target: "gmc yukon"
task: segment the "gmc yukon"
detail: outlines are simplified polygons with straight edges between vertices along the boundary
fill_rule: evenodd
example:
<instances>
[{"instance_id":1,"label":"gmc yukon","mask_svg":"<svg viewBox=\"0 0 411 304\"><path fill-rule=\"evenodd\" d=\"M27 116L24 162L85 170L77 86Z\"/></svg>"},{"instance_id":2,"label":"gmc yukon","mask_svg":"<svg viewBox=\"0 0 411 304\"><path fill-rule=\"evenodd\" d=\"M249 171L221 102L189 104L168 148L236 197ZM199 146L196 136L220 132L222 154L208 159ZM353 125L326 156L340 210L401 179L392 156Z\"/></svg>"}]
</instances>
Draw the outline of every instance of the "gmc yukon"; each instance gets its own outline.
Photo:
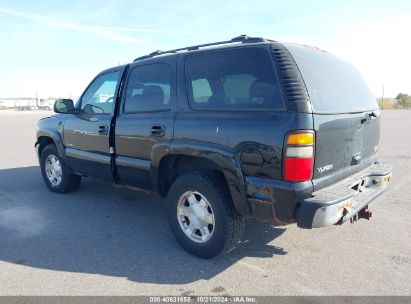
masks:
<instances>
[{"instance_id":1,"label":"gmc yukon","mask_svg":"<svg viewBox=\"0 0 411 304\"><path fill-rule=\"evenodd\" d=\"M68 99L57 100L54 107L56 115L42 119L38 122L36 147L44 182L51 191L64 193L76 190L85 176L103 179L116 183L155 191L166 198L169 223L178 242L193 254L207 259L231 250L239 243L246 219L257 219L281 226L295 223L302 228L317 228L371 217L368 205L384 191L391 176L392 167L376 162L380 132L380 114L375 98L354 66L326 52L312 47L273 41L243 35L230 40L167 51L158 51L136 59L132 63L108 69L97 75L76 103Z\"/></svg>"}]
</instances>

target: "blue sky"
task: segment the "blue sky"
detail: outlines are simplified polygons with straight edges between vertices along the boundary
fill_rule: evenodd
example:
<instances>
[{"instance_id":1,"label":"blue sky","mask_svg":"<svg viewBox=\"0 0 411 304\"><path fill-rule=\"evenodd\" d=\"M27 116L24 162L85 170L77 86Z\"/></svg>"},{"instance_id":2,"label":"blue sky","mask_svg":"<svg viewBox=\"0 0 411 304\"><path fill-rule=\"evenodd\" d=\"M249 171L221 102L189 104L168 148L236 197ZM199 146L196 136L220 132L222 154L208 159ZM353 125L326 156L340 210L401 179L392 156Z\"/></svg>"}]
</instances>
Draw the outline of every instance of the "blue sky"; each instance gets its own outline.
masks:
<instances>
[{"instance_id":1,"label":"blue sky","mask_svg":"<svg viewBox=\"0 0 411 304\"><path fill-rule=\"evenodd\" d=\"M158 49L168 49L231 38L241 34L266 37L281 41L294 42L314 45L331 52L353 63L365 77L374 93L380 97L383 85L388 96L393 96L401 91L411 93L411 61L409 57L411 53L410 39L411 35L411 1L350 1L256 1L194 1L127 1L123 0L107 1L0 1L0 97L41 95L46 96L77 97L96 73L108 67L132 61L136 57Z\"/></svg>"}]
</instances>

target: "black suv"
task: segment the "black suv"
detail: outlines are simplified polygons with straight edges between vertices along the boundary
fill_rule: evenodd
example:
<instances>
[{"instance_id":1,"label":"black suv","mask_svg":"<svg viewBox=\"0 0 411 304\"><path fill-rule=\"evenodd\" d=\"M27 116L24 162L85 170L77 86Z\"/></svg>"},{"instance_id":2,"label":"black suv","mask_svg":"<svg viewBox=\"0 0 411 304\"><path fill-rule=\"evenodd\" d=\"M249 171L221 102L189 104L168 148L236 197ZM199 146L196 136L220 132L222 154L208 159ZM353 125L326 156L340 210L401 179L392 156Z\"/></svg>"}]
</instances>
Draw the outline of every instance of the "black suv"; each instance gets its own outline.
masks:
<instances>
[{"instance_id":1,"label":"black suv","mask_svg":"<svg viewBox=\"0 0 411 304\"><path fill-rule=\"evenodd\" d=\"M105 179L116 183L152 190L166 197L170 225L175 237L186 250L198 256L208 258L233 249L240 240L246 219L258 219L280 225L294 223L303 228L321 227L371 217L368 204L384 191L391 176L391 167L375 161L379 144L380 114L376 101L362 78L353 66L324 51L311 47L243 36L231 40L154 53L138 58L129 64L108 69L97 75L76 103L69 99L57 100L54 111L61 114L39 120L36 146L44 181L50 190L61 194L77 189L83 176Z\"/></svg>"}]
</instances>

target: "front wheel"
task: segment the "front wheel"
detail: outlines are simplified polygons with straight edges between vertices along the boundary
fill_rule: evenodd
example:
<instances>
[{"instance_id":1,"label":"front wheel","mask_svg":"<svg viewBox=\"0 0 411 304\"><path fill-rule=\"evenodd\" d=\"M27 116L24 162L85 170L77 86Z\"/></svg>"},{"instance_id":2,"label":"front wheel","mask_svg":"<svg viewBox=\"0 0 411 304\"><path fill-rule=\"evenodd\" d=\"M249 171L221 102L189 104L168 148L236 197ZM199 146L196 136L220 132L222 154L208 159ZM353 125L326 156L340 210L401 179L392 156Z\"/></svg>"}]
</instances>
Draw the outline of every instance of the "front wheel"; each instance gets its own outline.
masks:
<instances>
[{"instance_id":1,"label":"front wheel","mask_svg":"<svg viewBox=\"0 0 411 304\"><path fill-rule=\"evenodd\" d=\"M81 180L81 176L72 173L61 158L54 144L50 144L44 148L41 154L40 160L40 164L42 176L44 181L46 185L51 191L59 193L64 193L71 192L75 190L80 186Z\"/></svg>"},{"instance_id":2,"label":"front wheel","mask_svg":"<svg viewBox=\"0 0 411 304\"><path fill-rule=\"evenodd\" d=\"M167 199L167 206L169 222L174 235L183 248L195 255L204 258L211 258L230 251L236 247L240 240L244 229L244 219L237 213L233 207L230 195L224 181L223 177L215 173L204 171L196 171L184 175L178 178L171 187Z\"/></svg>"}]
</instances>

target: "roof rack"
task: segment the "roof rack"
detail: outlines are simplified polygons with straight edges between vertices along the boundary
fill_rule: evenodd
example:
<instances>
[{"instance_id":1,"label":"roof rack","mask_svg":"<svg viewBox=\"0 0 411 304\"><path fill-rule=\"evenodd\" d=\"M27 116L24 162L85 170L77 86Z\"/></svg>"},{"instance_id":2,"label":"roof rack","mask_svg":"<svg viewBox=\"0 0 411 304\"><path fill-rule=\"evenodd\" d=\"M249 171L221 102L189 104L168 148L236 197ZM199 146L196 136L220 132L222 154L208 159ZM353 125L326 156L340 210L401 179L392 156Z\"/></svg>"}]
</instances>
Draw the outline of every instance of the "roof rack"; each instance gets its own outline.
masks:
<instances>
[{"instance_id":1,"label":"roof rack","mask_svg":"<svg viewBox=\"0 0 411 304\"><path fill-rule=\"evenodd\" d=\"M172 53L175 53L179 51L186 51L197 50L203 47L205 47L224 44L235 43L256 43L270 41L260 37L250 37L246 35L240 35L230 40L211 43L202 44L198 45L181 48L165 51L158 50L146 55L136 58L133 62L149 58L160 55Z\"/></svg>"}]
</instances>

